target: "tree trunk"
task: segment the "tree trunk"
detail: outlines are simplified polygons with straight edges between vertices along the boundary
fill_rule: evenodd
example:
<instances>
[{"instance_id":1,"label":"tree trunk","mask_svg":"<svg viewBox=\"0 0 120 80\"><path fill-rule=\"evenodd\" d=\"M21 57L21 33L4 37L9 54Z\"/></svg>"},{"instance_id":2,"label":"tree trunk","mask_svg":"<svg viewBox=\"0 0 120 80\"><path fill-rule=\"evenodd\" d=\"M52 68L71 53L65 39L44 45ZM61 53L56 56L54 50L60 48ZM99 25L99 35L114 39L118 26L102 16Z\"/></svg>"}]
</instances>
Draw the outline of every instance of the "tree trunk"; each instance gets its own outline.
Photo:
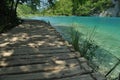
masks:
<instances>
[{"instance_id":1,"label":"tree trunk","mask_svg":"<svg viewBox=\"0 0 120 80\"><path fill-rule=\"evenodd\" d=\"M14 3L14 0L11 0L11 8L10 6L11 11L12 11Z\"/></svg>"},{"instance_id":2,"label":"tree trunk","mask_svg":"<svg viewBox=\"0 0 120 80\"><path fill-rule=\"evenodd\" d=\"M17 0L16 5L15 3L15 8L14 11L16 17L17 15L16 16L17 13L17 7L19 3L20 0Z\"/></svg>"}]
</instances>

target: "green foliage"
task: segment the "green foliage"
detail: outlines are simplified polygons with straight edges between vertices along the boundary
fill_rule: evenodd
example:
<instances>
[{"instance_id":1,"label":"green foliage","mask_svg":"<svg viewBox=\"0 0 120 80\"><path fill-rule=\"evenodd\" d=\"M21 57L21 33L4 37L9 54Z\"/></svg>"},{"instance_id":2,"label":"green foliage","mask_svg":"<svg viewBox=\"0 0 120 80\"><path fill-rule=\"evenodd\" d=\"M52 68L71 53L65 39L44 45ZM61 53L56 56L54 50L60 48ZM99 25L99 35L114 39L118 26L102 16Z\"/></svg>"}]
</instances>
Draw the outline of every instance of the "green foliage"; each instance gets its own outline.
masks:
<instances>
[{"instance_id":1,"label":"green foliage","mask_svg":"<svg viewBox=\"0 0 120 80\"><path fill-rule=\"evenodd\" d=\"M76 51L79 51L80 47L79 49L79 38L82 36L80 36L78 31L77 31L75 27L76 27L76 25L72 25L71 30L71 34L70 32L71 38L71 42L73 46Z\"/></svg>"},{"instance_id":2,"label":"green foliage","mask_svg":"<svg viewBox=\"0 0 120 80\"><path fill-rule=\"evenodd\" d=\"M45 15L49 15L47 14L52 15L68 15L66 16L71 15L72 15L72 1L70 0L58 0L60 1L56 1L54 6L50 7L46 10L43 11Z\"/></svg>"},{"instance_id":3,"label":"green foliage","mask_svg":"<svg viewBox=\"0 0 120 80\"><path fill-rule=\"evenodd\" d=\"M23 4L24 5L19 4L18 7L17 12L18 16L23 17L21 16L31 15L29 14L33 13L32 9L30 9L32 8L27 5Z\"/></svg>"},{"instance_id":4,"label":"green foliage","mask_svg":"<svg viewBox=\"0 0 120 80\"><path fill-rule=\"evenodd\" d=\"M101 12L107 9L113 5L111 1L112 0L102 0L100 1L96 2L98 3L94 3L94 10L98 11L102 11Z\"/></svg>"},{"instance_id":5,"label":"green foliage","mask_svg":"<svg viewBox=\"0 0 120 80\"><path fill-rule=\"evenodd\" d=\"M54 13L56 14L65 15L71 15L72 13L72 2L69 0L70 1L65 0L61 0L58 2L56 2L55 6L54 10L55 9ZM67 4L69 5L66 5Z\"/></svg>"},{"instance_id":6,"label":"green foliage","mask_svg":"<svg viewBox=\"0 0 120 80\"><path fill-rule=\"evenodd\" d=\"M83 4L81 6L81 3L77 9L76 8L75 15L83 16L87 16L95 14L98 14L103 11L109 8L112 4L111 0L101 0L95 1L89 0L87 1Z\"/></svg>"},{"instance_id":7,"label":"green foliage","mask_svg":"<svg viewBox=\"0 0 120 80\"><path fill-rule=\"evenodd\" d=\"M88 1L83 5L79 5L79 6L75 12L75 15L79 15L82 16L80 15L85 16L90 15L93 4L92 6L90 1Z\"/></svg>"},{"instance_id":8,"label":"green foliage","mask_svg":"<svg viewBox=\"0 0 120 80\"><path fill-rule=\"evenodd\" d=\"M73 15L84 16L88 16L96 14L98 14L112 6L114 5L112 4L111 0L58 0L60 1L56 1L54 5L51 7L51 6L44 10L43 10L42 14L47 15L68 15L66 16Z\"/></svg>"},{"instance_id":9,"label":"green foliage","mask_svg":"<svg viewBox=\"0 0 120 80\"><path fill-rule=\"evenodd\" d=\"M29 6L29 8L30 6L33 11L37 11L37 6L40 6L40 0L32 0L26 4L30 5Z\"/></svg>"}]
</instances>

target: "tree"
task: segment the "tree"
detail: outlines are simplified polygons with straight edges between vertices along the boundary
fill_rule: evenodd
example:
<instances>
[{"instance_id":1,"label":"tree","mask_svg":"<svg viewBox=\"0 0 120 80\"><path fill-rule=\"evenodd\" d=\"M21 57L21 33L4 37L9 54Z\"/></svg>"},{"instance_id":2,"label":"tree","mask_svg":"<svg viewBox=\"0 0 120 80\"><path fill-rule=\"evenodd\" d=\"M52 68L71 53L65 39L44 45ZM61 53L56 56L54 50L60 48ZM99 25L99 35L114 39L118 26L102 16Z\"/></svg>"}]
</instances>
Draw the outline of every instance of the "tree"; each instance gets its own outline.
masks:
<instances>
[{"instance_id":1,"label":"tree","mask_svg":"<svg viewBox=\"0 0 120 80\"><path fill-rule=\"evenodd\" d=\"M53 7L53 14L60 15L72 15L72 1L70 0L61 0L57 1ZM66 3L67 3L67 4L66 5Z\"/></svg>"},{"instance_id":2,"label":"tree","mask_svg":"<svg viewBox=\"0 0 120 80\"><path fill-rule=\"evenodd\" d=\"M10 28L11 26L12 25L16 23L18 23L19 19L18 21L17 14L17 10L18 4L28 4L31 8L33 11L33 12L37 10L37 9L40 5L41 2L43 2L43 0L0 0L0 17L3 19L0 19L0 32L2 28L2 31L3 29L3 24L5 29L7 25L8 27L8 24ZM51 5L53 5L54 1L53 3L54 0L48 0L48 3ZM2 27L1 26L2 24Z\"/></svg>"}]
</instances>

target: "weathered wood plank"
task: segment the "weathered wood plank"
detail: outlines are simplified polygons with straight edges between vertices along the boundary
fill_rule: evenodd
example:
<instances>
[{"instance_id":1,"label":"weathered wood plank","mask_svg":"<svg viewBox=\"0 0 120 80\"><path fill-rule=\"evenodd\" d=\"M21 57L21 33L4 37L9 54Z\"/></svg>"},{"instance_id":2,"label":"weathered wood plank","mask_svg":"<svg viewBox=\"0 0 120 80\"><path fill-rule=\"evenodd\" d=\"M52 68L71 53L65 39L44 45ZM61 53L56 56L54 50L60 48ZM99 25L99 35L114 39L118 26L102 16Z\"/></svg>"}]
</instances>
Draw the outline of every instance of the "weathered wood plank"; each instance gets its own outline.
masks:
<instances>
[{"instance_id":1,"label":"weathered wood plank","mask_svg":"<svg viewBox=\"0 0 120 80\"><path fill-rule=\"evenodd\" d=\"M104 76L98 72L94 72L93 74L92 72L92 77L96 80L108 80L104 77L106 76Z\"/></svg>"},{"instance_id":2,"label":"weathered wood plank","mask_svg":"<svg viewBox=\"0 0 120 80\"><path fill-rule=\"evenodd\" d=\"M87 59L83 58L85 57L82 57L78 58L78 59L80 63L85 62L87 62Z\"/></svg>"},{"instance_id":3,"label":"weathered wood plank","mask_svg":"<svg viewBox=\"0 0 120 80\"><path fill-rule=\"evenodd\" d=\"M4 61L3 60L7 61L19 59L31 59L42 58L40 59L45 58L49 58L62 59L67 59L79 57L81 56L79 54L71 53L57 53L55 54L34 54L28 55L30 54L26 55L17 55L8 57L4 57L0 58L0 61Z\"/></svg>"},{"instance_id":4,"label":"weathered wood plank","mask_svg":"<svg viewBox=\"0 0 120 80\"><path fill-rule=\"evenodd\" d=\"M78 61L74 59L70 60L72 59L68 60L64 60L66 61L62 60L57 60L53 61L52 65L51 63L41 64L34 64L26 65L16 66L6 67L0 68L0 75L13 74L22 73L20 74L24 73L37 72L51 71L54 70L60 70L62 68L69 68L77 66L79 66L78 62L76 62Z\"/></svg>"},{"instance_id":5,"label":"weathered wood plank","mask_svg":"<svg viewBox=\"0 0 120 80\"><path fill-rule=\"evenodd\" d=\"M30 48L28 49L17 49L6 51L4 51L0 52L1 55L4 56L11 54L14 55L23 55L27 54L25 55L32 54L41 54L39 53L45 54L49 54L62 53L70 53L70 50L66 49L62 49L54 50L41 50ZM12 53L12 51L13 51L13 52Z\"/></svg>"},{"instance_id":6,"label":"weathered wood plank","mask_svg":"<svg viewBox=\"0 0 120 80\"><path fill-rule=\"evenodd\" d=\"M57 49L59 50L56 49L54 50L39 50L39 53L58 53L67 52L71 52L67 49Z\"/></svg>"},{"instance_id":7,"label":"weathered wood plank","mask_svg":"<svg viewBox=\"0 0 120 80\"><path fill-rule=\"evenodd\" d=\"M23 49L28 48L29 49L31 47L36 48L42 50L52 50L65 49L70 49L68 47L64 46L35 46L35 44L33 43L30 44L30 42L28 45L15 47L13 46L14 47L7 46L9 47L4 47L3 50L5 50L6 52L6 50L19 49Z\"/></svg>"},{"instance_id":8,"label":"weathered wood plank","mask_svg":"<svg viewBox=\"0 0 120 80\"><path fill-rule=\"evenodd\" d=\"M0 61L0 67L4 67L15 66L23 65L32 64L43 64L49 62L50 61L49 57L47 60L43 58L44 59L19 59L7 61L6 60Z\"/></svg>"},{"instance_id":9,"label":"weathered wood plank","mask_svg":"<svg viewBox=\"0 0 120 80\"><path fill-rule=\"evenodd\" d=\"M29 54L29 50L27 54L27 50L25 53L23 50L23 53L17 52L19 53L12 53L12 51L8 51L0 53L0 59L10 57L17 56L15 57L19 56L17 57L21 56L25 56L36 55L43 57L53 56L56 55L54 56L58 55L62 54L60 55L65 55L66 54L71 55L71 52L67 51L66 52L61 50L61 52L59 49L59 52L57 52L49 51L51 52L47 51L49 53L44 52L46 53L42 52L44 53L38 52L34 53L36 52L30 52ZM77 56L79 56L78 53Z\"/></svg>"},{"instance_id":10,"label":"weathered wood plank","mask_svg":"<svg viewBox=\"0 0 120 80\"><path fill-rule=\"evenodd\" d=\"M51 79L55 79L63 77L72 76L77 74L81 74L85 71L84 70L80 70L80 67L78 66L76 66L74 67L62 69L57 70L49 72L39 72L26 74L22 74L10 75L3 75L1 76L1 80L43 80L47 79L47 80Z\"/></svg>"},{"instance_id":11,"label":"weathered wood plank","mask_svg":"<svg viewBox=\"0 0 120 80\"><path fill-rule=\"evenodd\" d=\"M50 71L57 70L65 67L65 65L58 65L44 64L35 64L31 65L26 65L20 66L10 67L4 68L0 68L0 75L8 75L21 74L29 73L36 72L43 72L47 71L45 72Z\"/></svg>"},{"instance_id":12,"label":"weathered wood plank","mask_svg":"<svg viewBox=\"0 0 120 80\"><path fill-rule=\"evenodd\" d=\"M56 79L59 80L95 80L88 74L84 75L79 75L71 76L66 78Z\"/></svg>"},{"instance_id":13,"label":"weathered wood plank","mask_svg":"<svg viewBox=\"0 0 120 80\"><path fill-rule=\"evenodd\" d=\"M38 47L39 50L54 50L65 49L69 49L65 46L57 46L59 47L55 46L52 46L48 47Z\"/></svg>"},{"instance_id":14,"label":"weathered wood plank","mask_svg":"<svg viewBox=\"0 0 120 80\"><path fill-rule=\"evenodd\" d=\"M6 49L18 49L23 50L21 49L28 48L29 49L31 47L36 48L40 50L61 50L59 49L64 50L68 49L67 50L69 49L65 46L35 46L35 43L29 43L29 44L25 46L13 47L14 48L9 47Z\"/></svg>"},{"instance_id":15,"label":"weathered wood plank","mask_svg":"<svg viewBox=\"0 0 120 80\"><path fill-rule=\"evenodd\" d=\"M35 59L19 59L7 61L2 60L4 61L0 61L0 67L6 67L15 66L28 65L37 64L41 64L50 63L51 65L54 64L59 64L55 62L57 61L61 61L61 64L65 64L63 65L70 64L76 64L77 63L78 64L77 60L75 59L62 60L58 60L54 58L44 58L40 59L42 58L39 58Z\"/></svg>"},{"instance_id":16,"label":"weathered wood plank","mask_svg":"<svg viewBox=\"0 0 120 80\"><path fill-rule=\"evenodd\" d=\"M92 74L93 70L86 62L82 63L81 64L82 68L84 68L86 72L86 73L90 73L91 72Z\"/></svg>"}]
</instances>

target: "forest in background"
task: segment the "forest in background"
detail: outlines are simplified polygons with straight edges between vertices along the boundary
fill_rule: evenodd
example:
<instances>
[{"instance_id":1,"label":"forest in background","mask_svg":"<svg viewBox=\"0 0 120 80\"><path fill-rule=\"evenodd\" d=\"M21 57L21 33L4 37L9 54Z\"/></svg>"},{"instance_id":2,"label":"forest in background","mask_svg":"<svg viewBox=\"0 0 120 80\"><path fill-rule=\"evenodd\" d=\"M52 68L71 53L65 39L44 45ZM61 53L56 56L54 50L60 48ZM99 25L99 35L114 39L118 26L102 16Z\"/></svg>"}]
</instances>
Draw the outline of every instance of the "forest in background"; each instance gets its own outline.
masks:
<instances>
[{"instance_id":1,"label":"forest in background","mask_svg":"<svg viewBox=\"0 0 120 80\"><path fill-rule=\"evenodd\" d=\"M18 7L18 16L23 16L21 17L26 16L36 15L41 16L57 16L61 15L60 16L62 15L69 16L73 15L78 16L91 16L100 14L103 10L104 11L109 8L114 6L114 5L111 0L54 0L54 2L49 5L48 6L46 2L43 2L44 5L42 5L42 8L34 9L34 12L33 10L30 6L29 4L22 4L24 5L19 4Z\"/></svg>"}]
</instances>

